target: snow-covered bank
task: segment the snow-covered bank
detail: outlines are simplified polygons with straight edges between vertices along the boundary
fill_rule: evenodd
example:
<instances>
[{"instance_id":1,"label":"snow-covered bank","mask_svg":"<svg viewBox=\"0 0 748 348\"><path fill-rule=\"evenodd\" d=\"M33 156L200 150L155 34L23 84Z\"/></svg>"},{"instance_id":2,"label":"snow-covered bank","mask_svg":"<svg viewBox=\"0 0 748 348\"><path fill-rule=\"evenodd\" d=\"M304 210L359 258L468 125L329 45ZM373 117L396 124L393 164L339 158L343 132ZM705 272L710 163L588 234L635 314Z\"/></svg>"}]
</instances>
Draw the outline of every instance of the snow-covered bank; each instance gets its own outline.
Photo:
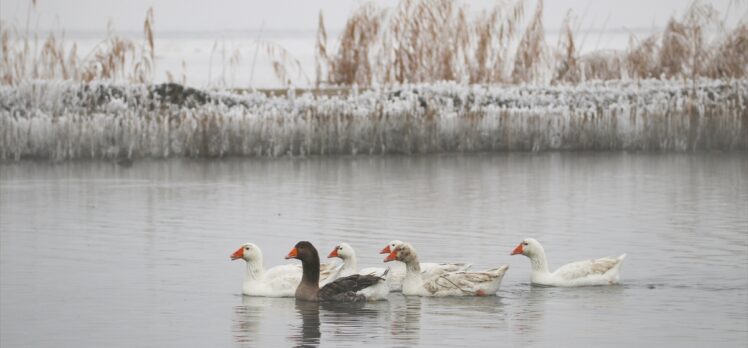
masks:
<instances>
[{"instance_id":1,"label":"snow-covered bank","mask_svg":"<svg viewBox=\"0 0 748 348\"><path fill-rule=\"evenodd\" d=\"M262 93L240 94L184 89L177 85L138 86L39 81L0 87L0 157L4 159L42 158L54 159L105 158L251 156L418 153L465 151L623 150L692 151L711 150L748 151L748 80L725 81L705 80L694 82L648 80L625 82L593 82L572 87L554 86L467 86L450 83L401 86L356 92L343 96L284 95L271 98Z\"/></svg>"}]
</instances>

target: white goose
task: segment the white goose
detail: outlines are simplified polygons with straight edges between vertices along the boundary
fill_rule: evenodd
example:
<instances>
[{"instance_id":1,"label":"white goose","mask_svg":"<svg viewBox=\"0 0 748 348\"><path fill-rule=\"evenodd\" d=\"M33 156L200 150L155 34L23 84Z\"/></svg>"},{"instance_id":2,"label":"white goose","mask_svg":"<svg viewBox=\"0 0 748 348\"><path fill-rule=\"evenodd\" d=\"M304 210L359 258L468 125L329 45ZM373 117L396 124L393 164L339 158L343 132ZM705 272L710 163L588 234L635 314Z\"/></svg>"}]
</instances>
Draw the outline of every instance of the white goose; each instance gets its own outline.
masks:
<instances>
[{"instance_id":1,"label":"white goose","mask_svg":"<svg viewBox=\"0 0 748 348\"><path fill-rule=\"evenodd\" d=\"M407 243L401 243L394 248L384 260L386 262L397 260L406 263L406 273L401 290L404 295L427 296L478 296L495 295L499 288L504 275L508 269L507 265L481 272L467 272L463 271L453 272L444 272L440 274L427 274L421 272L418 256L412 246Z\"/></svg>"},{"instance_id":2,"label":"white goose","mask_svg":"<svg viewBox=\"0 0 748 348\"><path fill-rule=\"evenodd\" d=\"M537 240L530 238L526 238L512 251L511 255L522 254L530 259L532 268L531 283L548 286L570 287L583 286L617 284L619 281L619 271L626 254L623 254L616 258L609 257L573 262L560 267L552 273L549 270L544 250L541 244Z\"/></svg>"},{"instance_id":3,"label":"white goose","mask_svg":"<svg viewBox=\"0 0 748 348\"><path fill-rule=\"evenodd\" d=\"M454 272L459 271L465 271L471 268L472 264L466 263L437 263L423 262L419 264L421 272L432 273ZM388 254L392 252L398 245L404 244L404 242L397 240L393 240L386 246L380 251L380 254ZM405 273L403 268L403 278Z\"/></svg>"},{"instance_id":4,"label":"white goose","mask_svg":"<svg viewBox=\"0 0 748 348\"><path fill-rule=\"evenodd\" d=\"M419 265L422 273L427 277L429 277L447 272L467 271L472 265L467 263L420 263ZM398 292L402 290L402 284L406 274L406 268L404 263L395 263L390 268L388 280L390 287L390 291L394 292ZM380 254L388 254L399 245L403 244L403 242L398 240L393 240L380 251Z\"/></svg>"},{"instance_id":5,"label":"white goose","mask_svg":"<svg viewBox=\"0 0 748 348\"><path fill-rule=\"evenodd\" d=\"M328 258L338 257L343 261L342 266L328 278L328 282L343 277L355 274L382 276L386 269L381 267L369 267L358 271L357 264L357 259L355 250L347 243L341 242L329 253ZM387 278L391 277L391 272Z\"/></svg>"},{"instance_id":6,"label":"white goose","mask_svg":"<svg viewBox=\"0 0 748 348\"><path fill-rule=\"evenodd\" d=\"M231 260L243 259L246 262L247 268L245 279L242 286L243 294L250 296L273 297L293 297L302 277L302 267L298 264L288 264L276 266L266 270L264 269L262 252L258 246L252 243L245 243L230 256ZM337 271L338 266L329 264L321 264L320 282L325 281L333 272Z\"/></svg>"}]
</instances>

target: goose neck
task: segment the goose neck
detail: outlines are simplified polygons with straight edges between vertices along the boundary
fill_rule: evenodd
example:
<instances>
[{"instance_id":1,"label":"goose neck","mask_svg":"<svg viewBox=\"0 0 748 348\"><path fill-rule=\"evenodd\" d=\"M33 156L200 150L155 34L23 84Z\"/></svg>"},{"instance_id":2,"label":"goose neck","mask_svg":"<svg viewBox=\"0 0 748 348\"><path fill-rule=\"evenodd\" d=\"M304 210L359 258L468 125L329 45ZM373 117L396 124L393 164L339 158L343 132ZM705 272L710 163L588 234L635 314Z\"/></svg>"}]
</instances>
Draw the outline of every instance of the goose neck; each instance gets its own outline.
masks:
<instances>
[{"instance_id":1,"label":"goose neck","mask_svg":"<svg viewBox=\"0 0 748 348\"><path fill-rule=\"evenodd\" d=\"M252 260L246 262L246 280L259 280L264 275L264 271L263 264L261 260Z\"/></svg>"},{"instance_id":2,"label":"goose neck","mask_svg":"<svg viewBox=\"0 0 748 348\"><path fill-rule=\"evenodd\" d=\"M421 272L420 263L417 256L413 255L409 260L405 262L406 268L406 278L412 278L419 277L421 276Z\"/></svg>"},{"instance_id":3,"label":"goose neck","mask_svg":"<svg viewBox=\"0 0 748 348\"><path fill-rule=\"evenodd\" d=\"M549 273L547 260L544 252L540 251L530 256L531 265L533 272Z\"/></svg>"},{"instance_id":4,"label":"goose neck","mask_svg":"<svg viewBox=\"0 0 748 348\"><path fill-rule=\"evenodd\" d=\"M303 270L301 283L306 284L312 284L318 287L320 275L320 263L318 255L310 255L309 258L302 259L302 270Z\"/></svg>"},{"instance_id":5,"label":"goose neck","mask_svg":"<svg viewBox=\"0 0 748 348\"><path fill-rule=\"evenodd\" d=\"M356 273L358 269L357 265L357 261L355 256L352 256L345 259L343 259L343 266L342 270L346 271L350 271L350 273Z\"/></svg>"}]
</instances>

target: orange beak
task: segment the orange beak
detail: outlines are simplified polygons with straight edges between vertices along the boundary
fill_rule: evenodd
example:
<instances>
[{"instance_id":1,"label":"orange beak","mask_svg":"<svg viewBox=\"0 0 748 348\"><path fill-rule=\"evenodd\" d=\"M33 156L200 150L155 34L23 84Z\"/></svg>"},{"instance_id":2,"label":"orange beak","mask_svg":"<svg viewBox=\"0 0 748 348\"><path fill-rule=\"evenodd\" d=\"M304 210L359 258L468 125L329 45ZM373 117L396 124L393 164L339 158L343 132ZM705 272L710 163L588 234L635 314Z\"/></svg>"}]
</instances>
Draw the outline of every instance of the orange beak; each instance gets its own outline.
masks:
<instances>
[{"instance_id":1,"label":"orange beak","mask_svg":"<svg viewBox=\"0 0 748 348\"><path fill-rule=\"evenodd\" d=\"M385 262L395 261L397 257L396 253L393 251L394 252L390 252L388 256L384 259L384 263ZM388 249L389 251L389 246Z\"/></svg>"},{"instance_id":2,"label":"orange beak","mask_svg":"<svg viewBox=\"0 0 748 348\"><path fill-rule=\"evenodd\" d=\"M391 253L391 250L388 244L387 246L380 251L380 254L387 254Z\"/></svg>"},{"instance_id":3,"label":"orange beak","mask_svg":"<svg viewBox=\"0 0 748 348\"><path fill-rule=\"evenodd\" d=\"M338 252L337 253L338 248L337 247L335 248L331 251L327 257L329 258L338 257L339 257Z\"/></svg>"},{"instance_id":4,"label":"orange beak","mask_svg":"<svg viewBox=\"0 0 748 348\"><path fill-rule=\"evenodd\" d=\"M238 259L243 258L244 254L244 248L242 247L237 250L230 256L231 260L235 260Z\"/></svg>"},{"instance_id":5,"label":"orange beak","mask_svg":"<svg viewBox=\"0 0 748 348\"><path fill-rule=\"evenodd\" d=\"M522 254L524 250L523 249L523 245L521 242L512 252L510 255Z\"/></svg>"},{"instance_id":6,"label":"orange beak","mask_svg":"<svg viewBox=\"0 0 748 348\"><path fill-rule=\"evenodd\" d=\"M297 249L294 247L288 254L285 258L286 259L298 258L297 257Z\"/></svg>"}]
</instances>

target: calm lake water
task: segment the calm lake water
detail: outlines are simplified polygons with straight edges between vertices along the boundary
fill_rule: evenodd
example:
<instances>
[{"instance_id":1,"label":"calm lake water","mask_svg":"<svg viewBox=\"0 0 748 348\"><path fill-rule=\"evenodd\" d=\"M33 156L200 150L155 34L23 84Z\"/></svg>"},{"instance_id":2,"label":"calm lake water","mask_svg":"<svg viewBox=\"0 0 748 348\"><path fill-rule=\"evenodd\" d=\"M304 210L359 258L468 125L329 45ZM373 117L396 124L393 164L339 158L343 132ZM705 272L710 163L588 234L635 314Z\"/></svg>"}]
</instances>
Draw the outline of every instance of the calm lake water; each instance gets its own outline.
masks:
<instances>
[{"instance_id":1,"label":"calm lake water","mask_svg":"<svg viewBox=\"0 0 748 348\"><path fill-rule=\"evenodd\" d=\"M545 346L549 345L746 346L748 342L748 157L743 154L654 154L515 153L408 157L347 157L292 159L140 161L128 168L105 162L75 162L56 164L33 162L0 164L0 345L4 347L195 346L213 347L324 346ZM288 299L247 298L240 295L245 266L242 261L230 261L228 256L244 242L254 242L263 249L266 267L287 262L283 258L298 240L311 240L325 255L341 240L357 248L360 267L382 265L378 251L391 239L407 240L416 246L422 261L469 261L475 269L511 265L497 297L430 299L391 294L389 300L360 307L314 307ZM566 289L533 287L529 283L530 265L525 257L508 255L523 238L533 236L544 244L552 269L569 261L627 253L620 286Z\"/></svg>"}]
</instances>

